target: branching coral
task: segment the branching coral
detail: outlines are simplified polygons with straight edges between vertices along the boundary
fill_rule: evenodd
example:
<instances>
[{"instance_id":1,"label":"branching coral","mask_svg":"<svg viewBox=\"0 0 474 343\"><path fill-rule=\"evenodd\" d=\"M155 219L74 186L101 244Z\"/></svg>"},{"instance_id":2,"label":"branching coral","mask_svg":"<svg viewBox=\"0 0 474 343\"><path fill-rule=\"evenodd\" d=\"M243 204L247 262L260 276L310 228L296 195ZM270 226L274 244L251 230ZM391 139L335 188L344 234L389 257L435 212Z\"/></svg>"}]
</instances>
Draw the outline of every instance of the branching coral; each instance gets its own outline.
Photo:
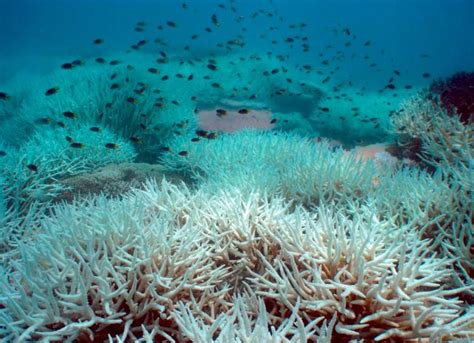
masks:
<instances>
[{"instance_id":1,"label":"branching coral","mask_svg":"<svg viewBox=\"0 0 474 343\"><path fill-rule=\"evenodd\" d=\"M465 211L467 205L460 196L459 187L453 187L443 174L439 172L432 174L416 168L406 168L382 175L377 178L378 185L369 194L367 198L377 209L383 215L388 217L396 217L398 225L408 224L417 225L420 230L431 230L438 225L445 227L458 220L459 213Z\"/></svg>"},{"instance_id":2,"label":"branching coral","mask_svg":"<svg viewBox=\"0 0 474 343\"><path fill-rule=\"evenodd\" d=\"M218 343L231 342L283 342L287 343L292 342L306 342L309 337L317 337L317 341L321 343L325 342L330 343L335 323L336 316L329 322L322 317L316 319L305 325L298 314L299 308L298 302L294 307L292 314L287 318L277 327L271 325L271 320L264 303L261 299L257 301L258 303L258 310L252 309L253 315L249 315L250 310L250 306L244 302L242 298L237 298L234 303L234 307L230 314L221 314L215 321L212 326L206 324L195 316L183 303L179 303L179 310L175 312L174 317L180 329L184 332L185 336L193 342L214 342ZM291 333L291 339L287 338Z\"/></svg>"},{"instance_id":3,"label":"branching coral","mask_svg":"<svg viewBox=\"0 0 474 343\"><path fill-rule=\"evenodd\" d=\"M181 136L169 144L174 152L164 156L163 163L173 169L183 168L191 172L195 178L218 189L224 185L237 187L242 190L250 191L258 189L273 193L279 193L290 199L309 205L316 205L322 202L343 201L360 197L371 188L372 178L378 174L371 162L358 161L355 154L347 154L341 149L334 150L325 141L317 143L293 134L269 133L254 131L247 131L234 134L221 135L217 139L202 141L197 144L190 142L190 137ZM185 158L177 153L183 150L189 151Z\"/></svg>"},{"instance_id":4,"label":"branching coral","mask_svg":"<svg viewBox=\"0 0 474 343\"><path fill-rule=\"evenodd\" d=\"M144 83L140 83L139 74L135 71L127 70L123 67L107 67L103 68L89 67L83 67L73 71L62 71L46 79L41 79L39 83L43 88L37 86L32 90L22 106L20 115L31 122L37 122L44 118L49 118L53 127L57 121L67 122L67 126L76 127L87 123L93 126L99 125L110 129L126 138L141 132L140 124L149 125L154 104L152 100L151 91ZM58 86L58 93L46 97L43 92L54 86ZM76 121L67 120L62 113L67 111L73 112L76 116ZM132 97L135 101L126 101Z\"/></svg>"},{"instance_id":5,"label":"branching coral","mask_svg":"<svg viewBox=\"0 0 474 343\"><path fill-rule=\"evenodd\" d=\"M433 226L429 236L435 237L442 251L447 256L456 258L453 275L457 284L470 286L474 284L473 276L472 255L473 229L472 231L474 178L472 177L474 169L474 125L471 120L464 120L455 113L451 112L453 109L445 104L443 108L437 100L430 98L423 93L405 103L400 113L393 118L394 128L404 142L418 141L419 155L422 161L434 169L434 178L439 180L431 186L432 191L426 190L425 195L431 193L435 196L431 199L439 198L433 204L438 203L431 209L430 217L435 217L440 215L444 217ZM466 290L466 294L472 298L473 290ZM457 101L469 101L469 99L457 99Z\"/></svg>"},{"instance_id":6,"label":"branching coral","mask_svg":"<svg viewBox=\"0 0 474 343\"><path fill-rule=\"evenodd\" d=\"M3 158L3 162L0 168L0 174L6 179L4 190L6 196L10 202L16 209L27 208L35 201L44 203L56 195L64 187L56 181L62 177L94 169L109 163L132 161L135 155L133 146L116 135L105 129L100 133L92 134L86 125L75 129L44 129L37 132L21 147L16 151L11 150L8 155ZM66 135L71 135L75 141L85 145L80 148L71 148L71 143L66 140ZM119 145L119 149L107 149L105 145L110 142L114 142Z\"/></svg>"},{"instance_id":7,"label":"branching coral","mask_svg":"<svg viewBox=\"0 0 474 343\"><path fill-rule=\"evenodd\" d=\"M464 314L456 294L462 290L443 286L450 274L451 259L437 257L426 240L421 241L411 226L395 227L392 220L383 220L369 207L355 207L346 211L321 206L315 214L298 206L290 211L290 205L282 199L232 190L211 194L204 189L194 191L164 183L159 186L150 182L145 190L135 191L123 200L108 200L99 197L89 201L56 207L52 216L43 220L34 239L19 246L21 258L11 261L9 272L1 276L0 324L4 326L1 337L12 340L70 340L75 339L104 340L109 336L117 340L160 339L183 341L245 340L251 337L296 340L333 336L338 339L366 339L474 337L471 312Z\"/></svg>"},{"instance_id":8,"label":"branching coral","mask_svg":"<svg viewBox=\"0 0 474 343\"><path fill-rule=\"evenodd\" d=\"M465 218L461 217L449 227L446 228L440 227L439 230L441 234L437 239L443 250L445 255L455 259L453 278L456 285L460 287L465 286L472 288L465 291L468 296L467 301L472 304L474 300L474 289L471 287L474 285L474 230L471 218L474 218L474 209L471 207L470 211L466 214Z\"/></svg>"},{"instance_id":9,"label":"branching coral","mask_svg":"<svg viewBox=\"0 0 474 343\"><path fill-rule=\"evenodd\" d=\"M474 157L474 125L463 125L457 116L452 116L435 101L427 98L422 94L405 102L399 114L393 117L393 124L395 132L402 138L402 146L406 141L409 145L412 140L419 140L421 149L419 152L421 158L428 164L441 169L446 170L453 168L472 168Z\"/></svg>"}]
</instances>

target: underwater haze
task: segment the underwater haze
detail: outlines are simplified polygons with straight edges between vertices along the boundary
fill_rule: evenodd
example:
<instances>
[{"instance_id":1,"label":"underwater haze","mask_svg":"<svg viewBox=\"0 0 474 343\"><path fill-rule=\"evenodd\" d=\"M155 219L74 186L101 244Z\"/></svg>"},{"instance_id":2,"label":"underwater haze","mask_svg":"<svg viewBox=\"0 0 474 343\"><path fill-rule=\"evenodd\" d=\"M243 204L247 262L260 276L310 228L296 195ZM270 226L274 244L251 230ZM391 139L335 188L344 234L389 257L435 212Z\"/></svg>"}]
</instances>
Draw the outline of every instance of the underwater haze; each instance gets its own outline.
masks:
<instances>
[{"instance_id":1,"label":"underwater haze","mask_svg":"<svg viewBox=\"0 0 474 343\"><path fill-rule=\"evenodd\" d=\"M474 341L474 1L470 0L57 0L0 0L0 338L1 342L329 342Z\"/></svg>"}]
</instances>

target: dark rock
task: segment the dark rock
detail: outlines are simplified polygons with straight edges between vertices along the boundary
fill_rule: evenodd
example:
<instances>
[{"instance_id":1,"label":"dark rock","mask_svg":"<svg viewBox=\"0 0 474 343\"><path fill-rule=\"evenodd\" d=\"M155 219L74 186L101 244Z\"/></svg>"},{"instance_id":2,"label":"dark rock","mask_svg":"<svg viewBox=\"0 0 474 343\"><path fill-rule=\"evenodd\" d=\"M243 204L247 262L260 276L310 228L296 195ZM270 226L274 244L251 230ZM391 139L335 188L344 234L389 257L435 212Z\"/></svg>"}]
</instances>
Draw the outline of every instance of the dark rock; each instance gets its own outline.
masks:
<instances>
[{"instance_id":1,"label":"dark rock","mask_svg":"<svg viewBox=\"0 0 474 343\"><path fill-rule=\"evenodd\" d=\"M168 170L164 167L158 164L138 163L123 163L119 164L111 164L91 172L77 175L60 180L61 185L66 186L66 190L60 193L52 202L64 201L69 202L82 196L103 194L108 197L119 197L127 193L133 188L141 188L146 180L153 179L159 183L164 178L173 183L188 182L184 176Z\"/></svg>"}]
</instances>

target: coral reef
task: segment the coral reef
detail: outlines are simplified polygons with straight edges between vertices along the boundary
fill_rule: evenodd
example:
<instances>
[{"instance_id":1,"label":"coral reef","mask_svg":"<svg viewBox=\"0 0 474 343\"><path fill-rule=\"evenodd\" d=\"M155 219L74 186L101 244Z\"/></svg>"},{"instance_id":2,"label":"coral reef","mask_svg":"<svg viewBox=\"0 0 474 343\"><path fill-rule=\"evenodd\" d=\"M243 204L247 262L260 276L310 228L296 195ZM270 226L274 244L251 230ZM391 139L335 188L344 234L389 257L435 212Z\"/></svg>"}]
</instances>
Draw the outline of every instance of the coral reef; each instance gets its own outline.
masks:
<instances>
[{"instance_id":1,"label":"coral reef","mask_svg":"<svg viewBox=\"0 0 474 343\"><path fill-rule=\"evenodd\" d=\"M46 203L55 197L65 187L58 182L60 178L92 170L98 167L112 163L132 161L136 154L132 145L106 129L92 136L89 129L86 125L75 129L44 129L37 132L23 145L16 151L10 150L0 167L0 173L6 181L4 189L5 195L13 207L27 211L34 202ZM72 148L70 143L66 138L69 133L76 143L83 144L78 148ZM120 147L117 149L107 149L106 144L113 141Z\"/></svg>"},{"instance_id":2,"label":"coral reef","mask_svg":"<svg viewBox=\"0 0 474 343\"><path fill-rule=\"evenodd\" d=\"M191 142L189 136L179 136L169 143L173 152L163 156L162 163L172 169L184 169L200 182L218 189L223 187L233 186L250 192L257 189L270 194L281 194L288 199L295 200L310 206L315 206L323 202L340 201L359 198L372 187L372 178L378 174L371 162L359 161L355 153L347 153L342 149L333 149L326 140L318 143L298 135L274 132L243 131L233 134L219 136L215 139L202 141L199 145ZM179 156L178 151L187 150L187 156Z\"/></svg>"},{"instance_id":3,"label":"coral reef","mask_svg":"<svg viewBox=\"0 0 474 343\"><path fill-rule=\"evenodd\" d=\"M457 116L450 116L447 111L436 102L426 98L426 94L421 94L404 102L402 109L399 114L393 117L393 125L395 132L402 138L401 145L406 143L413 146L410 141L415 140L419 140L420 151L418 151L419 157L429 165L447 170L452 168L467 167L473 159L474 141L474 125L470 124L466 125L462 124Z\"/></svg>"},{"instance_id":4,"label":"coral reef","mask_svg":"<svg viewBox=\"0 0 474 343\"><path fill-rule=\"evenodd\" d=\"M400 113L393 117L394 130L400 135L402 148L415 146L411 142L417 140L418 156L423 163L435 171L439 179L444 181L432 186L439 190L442 183L451 195L445 198L445 203L450 204L439 211L431 214L445 217L433 229L429 236L435 237L444 253L448 256L457 256L456 267L456 283L469 286L474 285L472 262L473 254L471 244L474 236L473 223L473 200L474 180L472 176L474 168L474 126L472 122L463 123L458 116L452 115L436 101L429 99L424 93L405 102ZM474 295L474 290L467 290L469 299Z\"/></svg>"},{"instance_id":5,"label":"coral reef","mask_svg":"<svg viewBox=\"0 0 474 343\"><path fill-rule=\"evenodd\" d=\"M397 159L388 154L387 144L359 146L347 152L339 142L313 138L327 131L347 136L360 114L363 124L343 144L364 138L386 137L386 117L368 116L342 94L330 99L323 89L305 79L304 71L284 67L278 57L238 56L242 63L237 65L232 54L213 58L212 70L203 59L185 60L171 57L150 73L146 68L156 62L155 56L130 52L124 66L119 55L112 66L87 63L42 79L24 91L9 92L8 102L2 102L1 130L18 127L22 134L8 131L0 145L0 339L7 341L79 341L274 342L335 341L470 340L474 338L473 226L473 198L474 134L472 122L456 111L467 109L454 104L470 75L459 75L438 98L422 94L404 103L400 112L393 115L393 133L399 140ZM208 108L252 109L249 114L229 111L221 118ZM55 93L45 97L45 90L57 85ZM376 100L388 109L388 96ZM269 76L255 79L255 73Z\"/></svg>"},{"instance_id":6,"label":"coral reef","mask_svg":"<svg viewBox=\"0 0 474 343\"><path fill-rule=\"evenodd\" d=\"M331 335L337 339L393 339L426 338L437 340L472 335L473 312L464 310L456 295L463 289L441 286L449 279L451 259L437 256L428 241L419 239L415 228L410 226L394 227L394 218L381 221L371 207L355 205L344 211L322 206L312 213L299 206L290 210L284 199L256 194L243 194L236 190L209 193L204 189L192 191L183 186L177 187L165 182L160 185L150 182L144 190L138 190L121 200L107 200L102 197L55 208L54 215L39 222L36 237L19 246L20 257L10 262L9 272L2 273L0 304L1 336L10 340L103 340L108 338L120 340L160 340L195 341L199 336L210 342L217 335L221 341L242 339L242 334L253 337L269 337L305 340Z\"/></svg>"},{"instance_id":7,"label":"coral reef","mask_svg":"<svg viewBox=\"0 0 474 343\"><path fill-rule=\"evenodd\" d=\"M442 105L451 115L459 116L460 121L464 124L474 123L474 72L459 72L446 79L433 82L429 91L439 98Z\"/></svg>"}]
</instances>

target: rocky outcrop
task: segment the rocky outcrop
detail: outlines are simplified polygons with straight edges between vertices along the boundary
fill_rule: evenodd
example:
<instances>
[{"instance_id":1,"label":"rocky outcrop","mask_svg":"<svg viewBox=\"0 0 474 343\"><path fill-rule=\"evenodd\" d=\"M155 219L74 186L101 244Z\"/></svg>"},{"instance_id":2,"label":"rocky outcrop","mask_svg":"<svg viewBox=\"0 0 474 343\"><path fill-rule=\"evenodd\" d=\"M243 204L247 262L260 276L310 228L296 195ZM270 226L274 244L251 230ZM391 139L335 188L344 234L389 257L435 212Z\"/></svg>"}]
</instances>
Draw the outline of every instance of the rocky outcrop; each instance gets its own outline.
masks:
<instances>
[{"instance_id":1,"label":"rocky outcrop","mask_svg":"<svg viewBox=\"0 0 474 343\"><path fill-rule=\"evenodd\" d=\"M173 183L186 182L185 177L169 170L159 164L137 163L121 163L119 164L111 164L91 172L77 175L62 179L60 182L66 189L55 198L55 202L65 201L69 202L79 197L90 195L104 194L108 197L119 197L133 188L141 188L145 181L149 179L154 179L159 183L164 178Z\"/></svg>"}]
</instances>

